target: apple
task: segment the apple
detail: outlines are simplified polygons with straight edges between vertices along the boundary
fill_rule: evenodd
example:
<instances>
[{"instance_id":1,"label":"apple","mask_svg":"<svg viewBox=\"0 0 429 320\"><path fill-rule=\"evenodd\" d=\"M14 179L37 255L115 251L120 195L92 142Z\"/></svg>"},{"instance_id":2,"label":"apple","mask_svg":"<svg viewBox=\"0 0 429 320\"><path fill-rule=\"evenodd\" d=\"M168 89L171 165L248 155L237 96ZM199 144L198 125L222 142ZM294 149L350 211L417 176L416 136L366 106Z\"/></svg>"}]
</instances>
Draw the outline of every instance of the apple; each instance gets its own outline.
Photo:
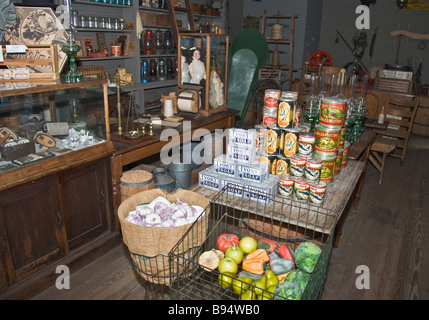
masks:
<instances>
[{"instance_id":1,"label":"apple","mask_svg":"<svg viewBox=\"0 0 429 320\"><path fill-rule=\"evenodd\" d=\"M236 274L238 270L238 265L234 259L227 257L226 257L220 261L218 267L219 272L224 273L229 272L233 274Z\"/></svg>"},{"instance_id":2,"label":"apple","mask_svg":"<svg viewBox=\"0 0 429 320\"><path fill-rule=\"evenodd\" d=\"M242 249L238 246L232 246L227 249L225 253L225 257L229 257L235 260L237 264L240 264L242 262L244 255L244 253Z\"/></svg>"},{"instance_id":3,"label":"apple","mask_svg":"<svg viewBox=\"0 0 429 320\"><path fill-rule=\"evenodd\" d=\"M242 238L239 243L239 247L242 249L245 254L248 254L256 250L257 248L257 241L253 238L249 236L246 236Z\"/></svg>"}]
</instances>

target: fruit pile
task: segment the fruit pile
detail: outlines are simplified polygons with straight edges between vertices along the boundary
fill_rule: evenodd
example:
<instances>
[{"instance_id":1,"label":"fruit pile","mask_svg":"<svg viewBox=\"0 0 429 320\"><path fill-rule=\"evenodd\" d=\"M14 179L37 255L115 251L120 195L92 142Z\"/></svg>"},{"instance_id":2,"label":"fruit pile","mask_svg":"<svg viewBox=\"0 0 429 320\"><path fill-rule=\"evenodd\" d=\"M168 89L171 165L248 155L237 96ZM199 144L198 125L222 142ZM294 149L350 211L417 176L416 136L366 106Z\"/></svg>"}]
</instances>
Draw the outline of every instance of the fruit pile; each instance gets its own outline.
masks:
<instances>
[{"instance_id":1,"label":"fruit pile","mask_svg":"<svg viewBox=\"0 0 429 320\"><path fill-rule=\"evenodd\" d=\"M286 244L281 244L266 238L262 238L258 241L253 237L245 236L240 239L237 234L221 234L217 240L217 248L202 253L199 258L199 264L204 270L212 272L217 269L219 271L218 282L223 289L231 289L238 295L240 300L279 300L286 299L299 300L303 293L321 253L321 249L312 242L303 242L296 248L295 252Z\"/></svg>"}]
</instances>

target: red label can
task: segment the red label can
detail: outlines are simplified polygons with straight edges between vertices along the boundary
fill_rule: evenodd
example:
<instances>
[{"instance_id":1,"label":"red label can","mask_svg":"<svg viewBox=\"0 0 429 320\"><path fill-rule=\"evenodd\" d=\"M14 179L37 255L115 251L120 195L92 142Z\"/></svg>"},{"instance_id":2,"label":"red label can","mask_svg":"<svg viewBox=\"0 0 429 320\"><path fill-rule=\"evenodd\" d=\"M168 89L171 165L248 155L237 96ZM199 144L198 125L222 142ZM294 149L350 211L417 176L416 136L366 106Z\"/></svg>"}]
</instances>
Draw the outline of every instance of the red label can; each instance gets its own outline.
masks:
<instances>
[{"instance_id":1,"label":"red label can","mask_svg":"<svg viewBox=\"0 0 429 320\"><path fill-rule=\"evenodd\" d=\"M322 98L320 108L319 120L319 124L327 126L340 127L344 126L345 122L345 118L347 107L347 100L339 98Z\"/></svg>"}]
</instances>

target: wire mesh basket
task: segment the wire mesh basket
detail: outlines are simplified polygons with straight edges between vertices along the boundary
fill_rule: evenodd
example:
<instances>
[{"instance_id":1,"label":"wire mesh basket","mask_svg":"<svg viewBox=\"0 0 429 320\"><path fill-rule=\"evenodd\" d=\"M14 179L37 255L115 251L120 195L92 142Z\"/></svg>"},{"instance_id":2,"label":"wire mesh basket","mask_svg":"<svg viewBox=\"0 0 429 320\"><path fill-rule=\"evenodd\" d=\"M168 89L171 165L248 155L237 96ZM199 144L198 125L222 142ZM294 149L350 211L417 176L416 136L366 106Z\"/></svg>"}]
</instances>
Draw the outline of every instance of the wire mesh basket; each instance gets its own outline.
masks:
<instances>
[{"instance_id":1,"label":"wire mesh basket","mask_svg":"<svg viewBox=\"0 0 429 320\"><path fill-rule=\"evenodd\" d=\"M282 244L288 244L294 251L301 242L311 242L319 246L322 250L316 265L301 296L301 299L317 299L321 293L332 245L333 234L337 218L336 214L325 208L314 206L296 201L254 191L226 186L216 194L211 203L210 216L207 220L207 225L209 232L199 248L187 255L179 254L187 244L184 236L168 254L176 257L175 262L186 266L187 274L181 273L170 282L170 298L178 300L237 300L241 297L231 289L225 289L220 286L218 280L220 274L217 268L211 272L204 269L198 264L198 258L203 252L216 248L217 237L225 233L234 233L241 237L250 236L256 239L267 238ZM197 231L189 229L190 237ZM255 192L253 196L249 196L249 192Z\"/></svg>"}]
</instances>

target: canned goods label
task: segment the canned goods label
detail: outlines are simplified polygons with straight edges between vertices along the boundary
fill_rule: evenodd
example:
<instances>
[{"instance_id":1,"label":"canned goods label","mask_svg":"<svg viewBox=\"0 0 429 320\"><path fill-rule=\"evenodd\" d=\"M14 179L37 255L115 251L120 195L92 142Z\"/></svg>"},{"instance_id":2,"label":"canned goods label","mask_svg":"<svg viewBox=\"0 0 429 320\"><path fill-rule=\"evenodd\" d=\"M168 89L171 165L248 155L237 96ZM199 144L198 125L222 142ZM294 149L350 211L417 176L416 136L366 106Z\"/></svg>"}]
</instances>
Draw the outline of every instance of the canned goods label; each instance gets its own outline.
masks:
<instances>
[{"instance_id":1,"label":"canned goods label","mask_svg":"<svg viewBox=\"0 0 429 320\"><path fill-rule=\"evenodd\" d=\"M285 129L282 131L282 135L281 144L283 141L283 152L284 156L289 157L290 157L298 152L299 129L295 128L296 129Z\"/></svg>"},{"instance_id":2,"label":"canned goods label","mask_svg":"<svg viewBox=\"0 0 429 320\"><path fill-rule=\"evenodd\" d=\"M280 196L283 197L288 198L292 196L293 195L294 185L294 181L288 176L290 175L280 175L278 185L278 191Z\"/></svg>"},{"instance_id":3,"label":"canned goods label","mask_svg":"<svg viewBox=\"0 0 429 320\"><path fill-rule=\"evenodd\" d=\"M287 159L281 156L278 156L277 158L276 171L276 175L280 176L280 175L289 173L289 167Z\"/></svg>"},{"instance_id":4,"label":"canned goods label","mask_svg":"<svg viewBox=\"0 0 429 320\"><path fill-rule=\"evenodd\" d=\"M323 98L321 101L319 119L319 123L326 126L331 126L340 127L344 126L347 106L347 100L343 99L331 98Z\"/></svg>"},{"instance_id":5,"label":"canned goods label","mask_svg":"<svg viewBox=\"0 0 429 320\"><path fill-rule=\"evenodd\" d=\"M313 204L318 206L323 205L326 192L326 183L322 182L321 182L314 184L310 184L309 189L309 203Z\"/></svg>"},{"instance_id":6,"label":"canned goods label","mask_svg":"<svg viewBox=\"0 0 429 320\"><path fill-rule=\"evenodd\" d=\"M322 162L319 158L314 158L310 160L307 160L305 166L304 171L304 175L307 180L307 181L316 182L320 181Z\"/></svg>"},{"instance_id":7,"label":"canned goods label","mask_svg":"<svg viewBox=\"0 0 429 320\"><path fill-rule=\"evenodd\" d=\"M348 162L349 155L350 149L350 142L346 141L343 148L343 154L342 161L341 165L343 168L347 166Z\"/></svg>"},{"instance_id":8,"label":"canned goods label","mask_svg":"<svg viewBox=\"0 0 429 320\"><path fill-rule=\"evenodd\" d=\"M338 146L339 148L344 147L345 139L347 128L346 126L343 126L340 131L339 142Z\"/></svg>"},{"instance_id":9,"label":"canned goods label","mask_svg":"<svg viewBox=\"0 0 429 320\"><path fill-rule=\"evenodd\" d=\"M294 185L294 199L297 201L302 202L306 202L308 201L309 193L309 185L307 182L303 181L299 181L295 180Z\"/></svg>"},{"instance_id":10,"label":"canned goods label","mask_svg":"<svg viewBox=\"0 0 429 320\"><path fill-rule=\"evenodd\" d=\"M293 115L295 103L295 100L290 98L280 97L279 101L278 110L278 119L277 123L279 127L286 128L288 127L291 128L293 123Z\"/></svg>"},{"instance_id":11,"label":"canned goods label","mask_svg":"<svg viewBox=\"0 0 429 320\"><path fill-rule=\"evenodd\" d=\"M277 156L275 155L261 155L259 161L263 163L268 163L269 165L269 174L275 175L276 173L277 160Z\"/></svg>"},{"instance_id":12,"label":"canned goods label","mask_svg":"<svg viewBox=\"0 0 429 320\"><path fill-rule=\"evenodd\" d=\"M333 181L334 177L334 172L336 160L336 155L333 156L335 157L331 157L322 160L321 174L320 179L321 182L329 183Z\"/></svg>"},{"instance_id":13,"label":"canned goods label","mask_svg":"<svg viewBox=\"0 0 429 320\"><path fill-rule=\"evenodd\" d=\"M256 131L255 140L256 149L257 153L259 153L265 150L265 143L266 127L265 129L262 125L259 125L255 126Z\"/></svg>"},{"instance_id":14,"label":"canned goods label","mask_svg":"<svg viewBox=\"0 0 429 320\"><path fill-rule=\"evenodd\" d=\"M280 142L280 134L281 130L279 128L275 128L269 127L267 131L266 140L266 152L269 154L278 154Z\"/></svg>"},{"instance_id":15,"label":"canned goods label","mask_svg":"<svg viewBox=\"0 0 429 320\"><path fill-rule=\"evenodd\" d=\"M314 153L315 135L314 133L308 132L301 132L299 134L298 153L303 157L307 158L312 158Z\"/></svg>"},{"instance_id":16,"label":"canned goods label","mask_svg":"<svg viewBox=\"0 0 429 320\"><path fill-rule=\"evenodd\" d=\"M298 177L304 177L304 171L306 160L298 155L294 154L290 159L290 172L291 176Z\"/></svg>"},{"instance_id":17,"label":"canned goods label","mask_svg":"<svg viewBox=\"0 0 429 320\"><path fill-rule=\"evenodd\" d=\"M319 124L316 126L314 131L315 135L315 144L314 149L315 153L322 154L330 155L338 153L337 152L340 132L340 128L334 129L323 126Z\"/></svg>"},{"instance_id":18,"label":"canned goods label","mask_svg":"<svg viewBox=\"0 0 429 320\"><path fill-rule=\"evenodd\" d=\"M277 107L278 103L278 100L280 96L281 92L280 90L272 89L266 89L265 92L265 96L264 103L266 107L271 108Z\"/></svg>"},{"instance_id":19,"label":"canned goods label","mask_svg":"<svg viewBox=\"0 0 429 320\"><path fill-rule=\"evenodd\" d=\"M339 148L337 155L335 164L334 173L336 175L340 173L341 169L343 154L343 148Z\"/></svg>"}]
</instances>

